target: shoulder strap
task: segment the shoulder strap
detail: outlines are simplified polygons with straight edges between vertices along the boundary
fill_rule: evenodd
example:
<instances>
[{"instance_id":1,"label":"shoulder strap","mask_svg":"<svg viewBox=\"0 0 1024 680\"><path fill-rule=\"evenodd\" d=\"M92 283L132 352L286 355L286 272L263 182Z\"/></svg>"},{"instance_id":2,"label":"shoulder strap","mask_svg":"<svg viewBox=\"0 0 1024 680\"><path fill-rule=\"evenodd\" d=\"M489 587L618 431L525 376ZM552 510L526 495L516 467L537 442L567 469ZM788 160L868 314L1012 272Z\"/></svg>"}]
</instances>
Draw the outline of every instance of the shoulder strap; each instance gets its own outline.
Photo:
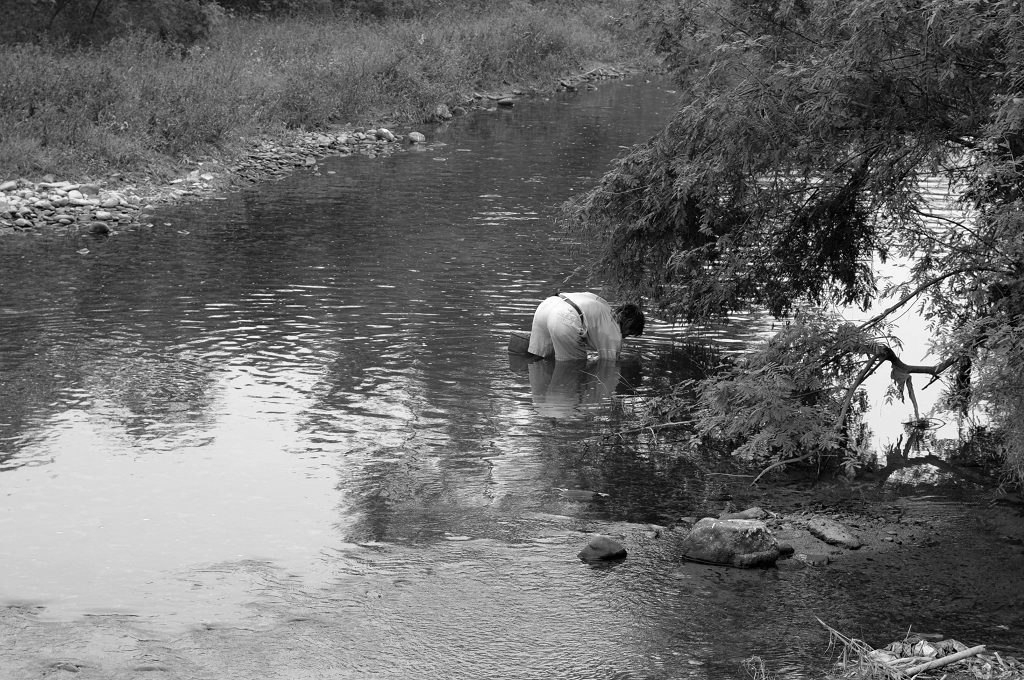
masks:
<instances>
[{"instance_id":1,"label":"shoulder strap","mask_svg":"<svg viewBox=\"0 0 1024 680\"><path fill-rule=\"evenodd\" d=\"M583 313L580 307L573 301L569 297L562 293L559 293L558 296L569 304L575 309L579 316L583 328L585 333L587 327L585 318Z\"/></svg>"}]
</instances>

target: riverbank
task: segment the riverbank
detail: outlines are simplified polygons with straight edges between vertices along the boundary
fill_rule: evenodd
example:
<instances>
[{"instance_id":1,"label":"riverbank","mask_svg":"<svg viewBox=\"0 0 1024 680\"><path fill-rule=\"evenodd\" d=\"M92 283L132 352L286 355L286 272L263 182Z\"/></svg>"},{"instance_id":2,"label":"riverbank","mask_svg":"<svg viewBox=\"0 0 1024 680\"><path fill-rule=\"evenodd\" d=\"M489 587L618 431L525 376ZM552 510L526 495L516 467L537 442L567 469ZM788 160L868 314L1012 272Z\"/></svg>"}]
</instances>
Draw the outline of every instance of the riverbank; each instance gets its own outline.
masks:
<instances>
[{"instance_id":1,"label":"riverbank","mask_svg":"<svg viewBox=\"0 0 1024 680\"><path fill-rule=\"evenodd\" d=\"M651 56L636 37L639 25L635 7L622 0L606 0L577 7L561 3L491 5L474 12L457 8L416 20L358 21L347 15L266 19L223 17L208 38L182 52L140 34L127 34L99 47L73 49L48 45L0 45L0 90L6 93L0 109L0 233L54 229L102 233L146 220L147 206L211 195L312 165L325 154L387 154L403 149L419 126L435 124L468 109L514 104L513 98L623 71L593 68L602 64L649 65Z\"/></svg>"},{"instance_id":2,"label":"riverbank","mask_svg":"<svg viewBox=\"0 0 1024 680\"><path fill-rule=\"evenodd\" d=\"M372 127L345 125L310 131L279 130L276 134L254 138L229 150L204 156L202 160L180 159L176 166L178 177L164 179L165 175L116 172L101 181L63 179L48 173L36 179L18 178L0 182L0 236L43 232L105 236L117 230L139 225L152 226L153 210L162 205L215 198L227 192L283 177L297 169L315 167L320 159L330 156L362 155L373 158L402 152L429 143L429 138L420 131L473 111L493 111L514 107L520 98L550 91L597 87L596 82L610 78L618 78L640 70L639 66L598 66L581 73L556 78L548 87L508 87L498 91L457 95L458 105L438 104L423 127L398 132L400 123L390 122Z\"/></svg>"}]
</instances>

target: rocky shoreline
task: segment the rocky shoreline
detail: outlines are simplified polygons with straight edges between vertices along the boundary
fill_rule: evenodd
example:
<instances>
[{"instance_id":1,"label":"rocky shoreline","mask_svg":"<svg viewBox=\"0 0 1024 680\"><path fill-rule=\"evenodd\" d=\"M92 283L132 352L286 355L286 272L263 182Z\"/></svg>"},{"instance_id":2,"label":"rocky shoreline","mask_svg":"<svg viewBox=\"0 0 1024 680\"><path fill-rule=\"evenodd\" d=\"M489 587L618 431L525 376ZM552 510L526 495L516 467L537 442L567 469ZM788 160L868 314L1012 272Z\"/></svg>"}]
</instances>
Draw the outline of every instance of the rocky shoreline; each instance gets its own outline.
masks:
<instances>
[{"instance_id":1,"label":"rocky shoreline","mask_svg":"<svg viewBox=\"0 0 1024 680\"><path fill-rule=\"evenodd\" d=\"M221 194L283 177L299 169L315 167L320 159L331 156L361 155L372 158L404 151L427 143L427 137L417 130L395 134L390 125L373 127L341 126L332 130L295 132L283 136L250 140L234 158L208 158L192 163L182 162L183 175L164 183L155 177L129 178L117 173L102 181L80 181L56 178L50 175L34 180L19 178L0 182L0 236L52 234L105 236L133 226L153 226L153 212L159 206L213 198ZM494 111L514 106L520 97L540 94L538 90L512 88L506 91L473 94L456 105L438 104L426 124L440 124L472 110ZM632 68L602 66L574 76L559 79L553 89L567 91L596 88L594 81L627 76L638 71Z\"/></svg>"}]
</instances>

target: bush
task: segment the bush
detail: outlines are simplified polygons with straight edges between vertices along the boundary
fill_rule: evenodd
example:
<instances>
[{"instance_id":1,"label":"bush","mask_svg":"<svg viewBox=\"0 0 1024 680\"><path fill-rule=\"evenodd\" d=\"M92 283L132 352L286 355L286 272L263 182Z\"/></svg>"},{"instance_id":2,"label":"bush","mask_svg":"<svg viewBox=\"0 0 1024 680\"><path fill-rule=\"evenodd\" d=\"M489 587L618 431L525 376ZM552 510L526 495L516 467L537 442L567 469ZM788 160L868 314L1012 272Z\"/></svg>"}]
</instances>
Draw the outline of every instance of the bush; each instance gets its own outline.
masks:
<instances>
[{"instance_id":1,"label":"bush","mask_svg":"<svg viewBox=\"0 0 1024 680\"><path fill-rule=\"evenodd\" d=\"M200 0L50 0L11 0L15 5L12 11L5 11L5 20L0 28L0 43L8 44L45 41L58 43L65 42L75 45L100 45L133 31L142 31L168 42L187 47L208 36L223 11L217 4Z\"/></svg>"},{"instance_id":2,"label":"bush","mask_svg":"<svg viewBox=\"0 0 1024 680\"><path fill-rule=\"evenodd\" d=\"M296 16L327 13L333 10L332 0L219 0L219 5L226 10L242 15L260 15L270 17Z\"/></svg>"}]
</instances>

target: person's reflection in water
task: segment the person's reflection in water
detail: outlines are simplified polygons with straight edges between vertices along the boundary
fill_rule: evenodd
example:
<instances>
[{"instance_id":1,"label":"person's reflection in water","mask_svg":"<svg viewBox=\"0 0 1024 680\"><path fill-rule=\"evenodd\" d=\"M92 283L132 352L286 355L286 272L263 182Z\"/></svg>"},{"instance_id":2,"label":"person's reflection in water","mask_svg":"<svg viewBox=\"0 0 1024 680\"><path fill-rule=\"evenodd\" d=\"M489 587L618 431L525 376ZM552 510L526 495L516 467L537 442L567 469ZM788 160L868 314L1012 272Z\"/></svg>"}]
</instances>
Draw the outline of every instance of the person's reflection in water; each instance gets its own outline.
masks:
<instances>
[{"instance_id":1,"label":"person's reflection in water","mask_svg":"<svg viewBox=\"0 0 1024 680\"><path fill-rule=\"evenodd\" d=\"M581 406L607 403L614 394L620 377L618 362L609 360L591 361L582 359L568 361L538 360L528 363L529 377L534 405L541 416L557 419L578 417L583 410Z\"/></svg>"}]
</instances>

